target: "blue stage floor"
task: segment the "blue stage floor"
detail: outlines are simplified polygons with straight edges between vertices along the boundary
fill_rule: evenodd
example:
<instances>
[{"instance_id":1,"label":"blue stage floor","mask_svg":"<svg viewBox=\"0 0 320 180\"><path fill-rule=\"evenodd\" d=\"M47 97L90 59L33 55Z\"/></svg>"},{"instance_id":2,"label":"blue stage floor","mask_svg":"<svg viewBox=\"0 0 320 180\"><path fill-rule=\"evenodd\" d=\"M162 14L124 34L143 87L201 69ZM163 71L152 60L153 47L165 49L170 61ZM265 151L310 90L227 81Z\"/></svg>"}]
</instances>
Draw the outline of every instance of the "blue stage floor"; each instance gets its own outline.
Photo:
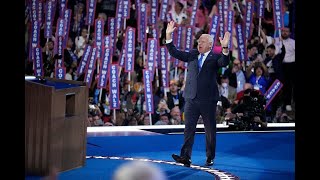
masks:
<instances>
[{"instance_id":1,"label":"blue stage floor","mask_svg":"<svg viewBox=\"0 0 320 180\"><path fill-rule=\"evenodd\" d=\"M152 163L159 167L165 174L169 180L175 180L180 179L187 180L196 179L200 180L220 178L216 174L225 174L237 177L234 179L249 180L291 180L295 179L295 131L287 131L283 132L237 132L233 133L221 132L217 133L217 146L215 164L212 169L203 167L206 158L205 153L205 137L203 133L196 134L192 157L192 164L191 169L172 162L171 153L179 154L183 139L183 134L174 134L166 135L154 133L142 134L144 133L123 134L115 133L112 135L107 135L103 133L88 133L87 143L87 154L88 158L84 167L64 172L58 173L58 179L64 180L83 179L88 179L92 180L99 179L112 179L112 175L119 166L131 160L142 160L146 161L153 160L159 160ZM26 179L39 179L39 177L26 176Z\"/></svg>"}]
</instances>

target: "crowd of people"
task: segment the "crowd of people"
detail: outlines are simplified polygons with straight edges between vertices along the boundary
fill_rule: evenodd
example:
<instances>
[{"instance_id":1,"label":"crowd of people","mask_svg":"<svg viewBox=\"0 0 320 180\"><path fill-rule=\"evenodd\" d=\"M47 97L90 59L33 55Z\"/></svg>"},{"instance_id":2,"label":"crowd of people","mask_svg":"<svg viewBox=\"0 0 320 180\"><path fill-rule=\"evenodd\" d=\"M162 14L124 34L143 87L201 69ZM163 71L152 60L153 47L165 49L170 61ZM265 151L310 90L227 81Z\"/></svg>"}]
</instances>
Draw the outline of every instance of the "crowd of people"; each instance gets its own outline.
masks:
<instances>
[{"instance_id":1,"label":"crowd of people","mask_svg":"<svg viewBox=\"0 0 320 180\"><path fill-rule=\"evenodd\" d=\"M246 90L251 89L258 90L261 94L265 94L274 81L278 80L284 85L266 109L266 116L267 122L285 122L294 121L295 103L294 83L295 71L294 6L294 0L283 0L283 21L284 27L279 31L275 29L272 0L265 0L264 16L260 24L255 11L253 15L251 35L246 44L247 59L240 59L238 49L236 33L231 34L233 47L230 51L231 63L225 68L220 68L218 72L219 80L218 79L220 99L216 109L217 123L224 123L230 114L235 114L233 109L241 103ZM120 108L114 111L110 107L108 96L110 92L108 88L101 90L97 88L97 78L93 78L92 82L89 86L88 126L124 126L147 125L175 125L184 124L184 108L185 102L183 95L185 84L185 70L183 63L179 63L177 70L171 65L169 71L170 80L169 87L163 87L161 80L161 70L152 82L153 101L154 111L151 117L146 111L143 76L143 71L146 67L144 52L140 52L141 44L136 41L134 69L128 81L128 74L121 70L120 79ZM77 74L77 70L83 56L86 45L93 45L95 41L94 26L90 29L85 23L87 4L85 0L68 0L67 8L72 10L68 39L65 46L63 60L66 71L65 80L84 81L85 73ZM193 36L194 42L193 47L197 47L197 40L203 33L210 33L210 23L213 16L219 13L217 0L202 0L197 10ZM43 70L45 77L55 77L55 63L58 58L54 51L54 45L56 41L54 35L47 41L44 37L44 30L43 25L40 31L40 45L42 49ZM168 13L176 24L186 26L190 24L193 0L169 0ZM105 34L108 34L108 18L116 16L117 0L97 0L95 12L95 19L100 18L105 21ZM29 61L29 46L31 26L30 10L26 4L26 44L25 75L34 75L33 61ZM238 0L237 4L230 0L230 9L234 11L234 24L244 24L246 0ZM160 46L165 45L165 32L168 22L157 19L157 25L149 25L147 31L147 38L152 37L152 29L158 29ZM116 40L116 50L113 54L112 64L118 64L121 58L125 34L125 29L117 33ZM138 6L135 0L130 0L130 15L126 22L126 26L138 29ZM219 53L223 50L221 45L216 41L213 48L214 52ZM53 32L54 32L59 13L56 13L53 23ZM140 0L140 3L144 2L150 4L152 0ZM158 0L159 9L164 0ZM203 123L200 115L198 123ZM93 77L97 75L96 69ZM150 5L148 13L150 13Z\"/></svg>"}]
</instances>

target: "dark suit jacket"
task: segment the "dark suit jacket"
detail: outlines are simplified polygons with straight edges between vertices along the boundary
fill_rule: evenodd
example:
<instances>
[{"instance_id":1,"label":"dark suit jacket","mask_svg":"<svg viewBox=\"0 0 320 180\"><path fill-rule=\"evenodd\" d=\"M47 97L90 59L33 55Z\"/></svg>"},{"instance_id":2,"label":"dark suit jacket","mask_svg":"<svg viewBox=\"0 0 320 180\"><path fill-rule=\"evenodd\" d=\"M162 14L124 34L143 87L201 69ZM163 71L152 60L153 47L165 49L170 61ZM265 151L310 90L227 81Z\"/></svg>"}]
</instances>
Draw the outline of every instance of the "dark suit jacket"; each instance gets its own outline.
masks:
<instances>
[{"instance_id":1,"label":"dark suit jacket","mask_svg":"<svg viewBox=\"0 0 320 180\"><path fill-rule=\"evenodd\" d=\"M196 97L201 100L210 101L218 101L219 97L217 82L217 72L220 67L224 67L228 65L231 57L220 54L215 54L211 51L208 55L204 62L200 74L198 68L198 57L199 53L197 49L194 49L188 52L178 51L172 42L167 44L165 44L171 56L184 62L188 62L188 71L186 81L185 89L183 95L184 98L189 99L193 99Z\"/></svg>"}]
</instances>

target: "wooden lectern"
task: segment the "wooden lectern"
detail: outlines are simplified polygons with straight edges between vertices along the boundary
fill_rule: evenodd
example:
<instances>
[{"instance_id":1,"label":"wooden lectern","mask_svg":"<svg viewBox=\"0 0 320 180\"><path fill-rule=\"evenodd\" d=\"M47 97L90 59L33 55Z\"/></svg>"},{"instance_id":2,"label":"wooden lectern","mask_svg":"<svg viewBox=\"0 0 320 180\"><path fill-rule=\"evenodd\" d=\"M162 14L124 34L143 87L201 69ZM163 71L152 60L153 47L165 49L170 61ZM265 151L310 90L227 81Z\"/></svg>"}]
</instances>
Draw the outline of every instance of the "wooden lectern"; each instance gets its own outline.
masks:
<instances>
[{"instance_id":1,"label":"wooden lectern","mask_svg":"<svg viewBox=\"0 0 320 180\"><path fill-rule=\"evenodd\" d=\"M59 172L68 170L84 166L86 157L86 123L88 115L88 89L84 82L62 80L47 78L43 80L36 78L31 80L25 80L25 168L26 174L46 176L53 168Z\"/></svg>"}]
</instances>

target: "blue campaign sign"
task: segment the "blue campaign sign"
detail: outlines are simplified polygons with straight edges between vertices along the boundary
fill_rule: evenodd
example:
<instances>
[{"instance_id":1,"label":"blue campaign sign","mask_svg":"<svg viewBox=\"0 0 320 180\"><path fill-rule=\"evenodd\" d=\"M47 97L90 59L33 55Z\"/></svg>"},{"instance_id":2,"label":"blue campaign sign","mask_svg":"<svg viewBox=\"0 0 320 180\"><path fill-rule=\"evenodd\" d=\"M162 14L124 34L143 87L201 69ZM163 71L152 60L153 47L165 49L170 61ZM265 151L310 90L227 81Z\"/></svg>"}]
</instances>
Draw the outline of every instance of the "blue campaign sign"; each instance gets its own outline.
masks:
<instances>
[{"instance_id":1,"label":"blue campaign sign","mask_svg":"<svg viewBox=\"0 0 320 180\"><path fill-rule=\"evenodd\" d=\"M38 76L42 77L44 74L43 67L42 56L42 52L41 47L36 47L33 49L34 57L35 55L34 62L34 75L37 76Z\"/></svg>"},{"instance_id":2,"label":"blue campaign sign","mask_svg":"<svg viewBox=\"0 0 320 180\"><path fill-rule=\"evenodd\" d=\"M153 100L152 86L151 81L151 72L149 70L145 70L144 68L143 73L143 75L145 86L144 90L145 92L146 111L148 113L152 114L154 113Z\"/></svg>"},{"instance_id":3,"label":"blue campaign sign","mask_svg":"<svg viewBox=\"0 0 320 180\"><path fill-rule=\"evenodd\" d=\"M270 104L274 98L279 92L283 86L283 84L277 79L276 79L265 94L266 102L265 110L266 109L267 109Z\"/></svg>"},{"instance_id":4,"label":"blue campaign sign","mask_svg":"<svg viewBox=\"0 0 320 180\"><path fill-rule=\"evenodd\" d=\"M111 64L112 58L112 49L110 48L105 48L104 51L102 58L103 58L101 64L101 72L99 76L97 87L106 89L108 75L108 71Z\"/></svg>"},{"instance_id":5,"label":"blue campaign sign","mask_svg":"<svg viewBox=\"0 0 320 180\"><path fill-rule=\"evenodd\" d=\"M65 67L57 67L56 66L55 71L56 78L61 79L65 79L66 70Z\"/></svg>"},{"instance_id":6,"label":"blue campaign sign","mask_svg":"<svg viewBox=\"0 0 320 180\"><path fill-rule=\"evenodd\" d=\"M118 109L120 108L119 97L119 80L118 73L119 69L118 65L113 64L113 65L110 66L110 78L109 92L110 94L109 99L110 105L110 109Z\"/></svg>"},{"instance_id":7,"label":"blue campaign sign","mask_svg":"<svg viewBox=\"0 0 320 180\"><path fill-rule=\"evenodd\" d=\"M87 7L86 11L87 17L85 23L87 25L93 25L95 16L96 4L96 0L87 0L87 4L86 8Z\"/></svg>"},{"instance_id":8,"label":"blue campaign sign","mask_svg":"<svg viewBox=\"0 0 320 180\"><path fill-rule=\"evenodd\" d=\"M134 67L135 49L135 28L129 27L128 27L126 32L125 41L125 72L132 72L134 71Z\"/></svg>"}]
</instances>

